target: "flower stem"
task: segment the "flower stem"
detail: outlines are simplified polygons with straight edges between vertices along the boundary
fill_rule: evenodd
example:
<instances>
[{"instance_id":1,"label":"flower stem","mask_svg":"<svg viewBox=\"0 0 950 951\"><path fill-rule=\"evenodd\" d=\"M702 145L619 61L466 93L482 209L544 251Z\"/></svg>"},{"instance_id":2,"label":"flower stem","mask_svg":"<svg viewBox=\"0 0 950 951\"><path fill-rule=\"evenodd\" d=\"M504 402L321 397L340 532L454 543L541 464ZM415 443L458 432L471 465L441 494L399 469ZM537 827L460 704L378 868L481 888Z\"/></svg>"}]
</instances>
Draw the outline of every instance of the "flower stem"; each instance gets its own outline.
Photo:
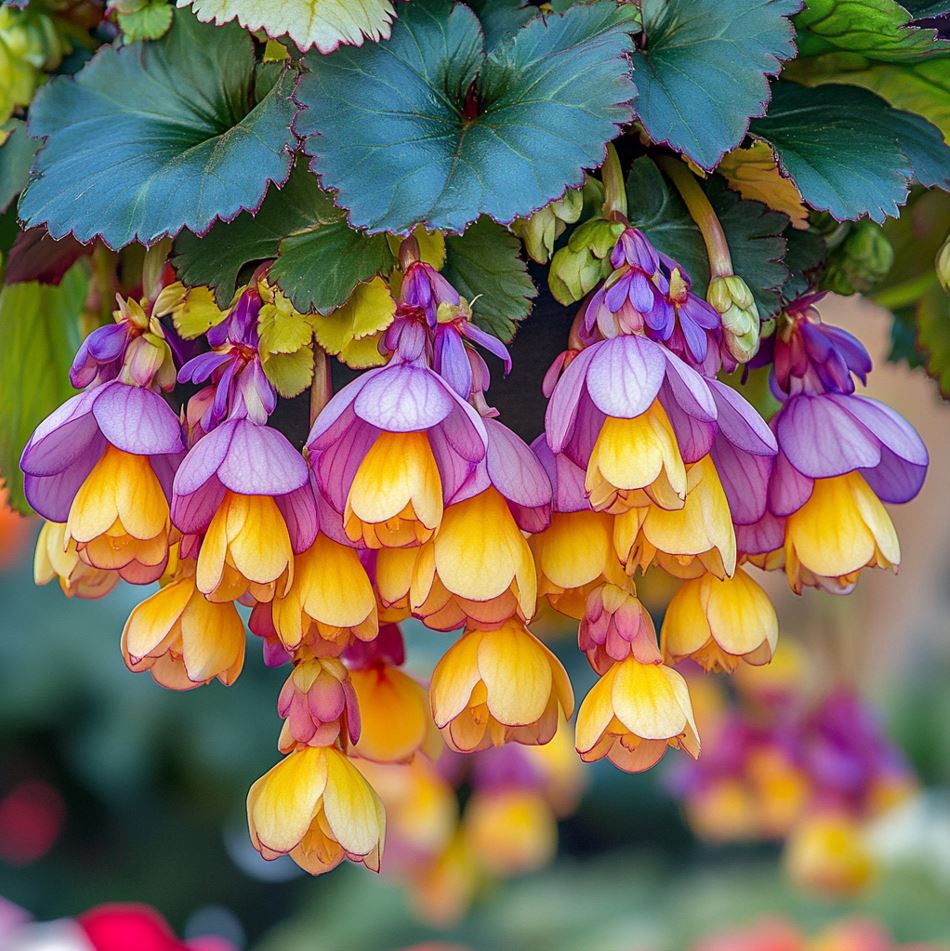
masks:
<instances>
[{"instance_id":1,"label":"flower stem","mask_svg":"<svg viewBox=\"0 0 950 951\"><path fill-rule=\"evenodd\" d=\"M701 232L706 248L709 261L711 278L730 276L734 274L731 255L726 237L719 220L712 206L695 177L683 162L670 156L663 156L656 161L671 180L684 201L691 216Z\"/></svg>"},{"instance_id":2,"label":"flower stem","mask_svg":"<svg viewBox=\"0 0 950 951\"><path fill-rule=\"evenodd\" d=\"M313 347L314 369L310 392L309 422L311 429L320 412L329 401L332 395L332 385L330 371L330 364L326 353L320 345L314 342Z\"/></svg>"},{"instance_id":3,"label":"flower stem","mask_svg":"<svg viewBox=\"0 0 950 951\"><path fill-rule=\"evenodd\" d=\"M604 216L609 220L619 220L626 221L627 211L627 200L623 173L618 154L612 143L608 143L606 149L606 157L601 170L601 175L605 194L603 206Z\"/></svg>"}]
</instances>

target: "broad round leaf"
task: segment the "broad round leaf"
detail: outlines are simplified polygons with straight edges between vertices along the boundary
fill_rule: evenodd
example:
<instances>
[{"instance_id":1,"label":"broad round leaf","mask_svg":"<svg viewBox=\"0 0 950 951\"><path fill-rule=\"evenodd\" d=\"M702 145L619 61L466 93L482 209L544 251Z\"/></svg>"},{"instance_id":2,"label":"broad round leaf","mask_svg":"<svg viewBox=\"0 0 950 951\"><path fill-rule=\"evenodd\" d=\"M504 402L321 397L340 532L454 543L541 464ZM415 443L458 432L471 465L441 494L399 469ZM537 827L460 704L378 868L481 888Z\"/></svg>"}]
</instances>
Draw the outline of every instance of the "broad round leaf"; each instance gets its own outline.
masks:
<instances>
[{"instance_id":1,"label":"broad round leaf","mask_svg":"<svg viewBox=\"0 0 950 951\"><path fill-rule=\"evenodd\" d=\"M315 46L321 53L328 53L341 44L361 45L367 37L373 42L389 35L391 22L395 14L391 0L177 0L178 7L191 6L199 20L222 24L236 19L245 28L252 31L262 30L271 38L289 36L303 52Z\"/></svg>"},{"instance_id":2,"label":"broad round leaf","mask_svg":"<svg viewBox=\"0 0 950 951\"><path fill-rule=\"evenodd\" d=\"M200 235L216 220L234 218L241 210L258 207L270 182L284 182L290 170L294 138L290 128L296 109L289 95L290 79L286 72L256 105L254 97L255 78L253 45L250 37L235 25L218 28L203 25L188 13L178 13L170 33L157 42L120 48L104 47L75 78L57 78L39 92L30 110L29 133L45 140L34 166L34 178L21 199L19 214L27 226L46 225L54 239L72 232L83 243L97 237L115 249L137 240L147 245L187 228Z\"/></svg>"},{"instance_id":3,"label":"broad round leaf","mask_svg":"<svg viewBox=\"0 0 950 951\"><path fill-rule=\"evenodd\" d=\"M795 56L794 29L788 17L801 8L801 0L686 0L643 0L643 21L646 46L633 57L639 95L636 112L653 141L668 144L706 170L714 168L724 152L739 144L747 132L750 117L763 115L769 99L768 77L778 74L783 62Z\"/></svg>"},{"instance_id":4,"label":"broad round leaf","mask_svg":"<svg viewBox=\"0 0 950 951\"><path fill-rule=\"evenodd\" d=\"M335 191L353 226L369 230L408 233L418 224L456 233L483 213L502 223L532 212L582 180L584 169L602 163L605 145L631 116L628 51L632 11L607 1L573 7L565 14L535 19L485 57L479 20L469 7L446 0L413 0L402 10L388 41L358 49L342 48L326 58L310 54L295 96L303 107L295 125L324 187Z\"/></svg>"}]
</instances>

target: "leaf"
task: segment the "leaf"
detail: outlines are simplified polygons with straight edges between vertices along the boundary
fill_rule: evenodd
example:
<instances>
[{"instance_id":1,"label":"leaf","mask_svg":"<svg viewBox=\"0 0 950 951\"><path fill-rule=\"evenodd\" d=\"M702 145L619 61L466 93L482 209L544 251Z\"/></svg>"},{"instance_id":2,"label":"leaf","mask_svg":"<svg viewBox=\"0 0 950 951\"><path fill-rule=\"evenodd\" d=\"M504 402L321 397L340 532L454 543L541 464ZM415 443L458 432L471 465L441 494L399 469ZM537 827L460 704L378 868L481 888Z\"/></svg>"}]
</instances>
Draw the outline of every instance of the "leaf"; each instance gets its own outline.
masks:
<instances>
[{"instance_id":1,"label":"leaf","mask_svg":"<svg viewBox=\"0 0 950 951\"><path fill-rule=\"evenodd\" d=\"M780 173L772 149L764 142L755 142L752 146L735 149L723 158L717 170L727 181L730 187L744 198L759 201L771 208L781 211L789 217L794 227L803 229L808 227L808 212L795 185Z\"/></svg>"},{"instance_id":2,"label":"leaf","mask_svg":"<svg viewBox=\"0 0 950 951\"><path fill-rule=\"evenodd\" d=\"M752 292L762 319L775 314L780 304L779 290L788 278L789 272L783 261L787 245L782 234L788 223L787 215L769 209L759 202L744 200L726 187L721 179L714 179L706 184L707 194L719 218L729 245L735 273L744 279ZM690 276L695 294L705 296L709 278L709 263L702 236L678 194L649 157L643 157L633 162L626 183L630 222L643 231L657 248L678 262Z\"/></svg>"},{"instance_id":3,"label":"leaf","mask_svg":"<svg viewBox=\"0 0 950 951\"><path fill-rule=\"evenodd\" d=\"M802 6L799 0L679 0L673 4L663 0L642 0L645 47L633 56L639 96L636 105L637 114L652 141L669 145L706 170L714 169L724 152L739 144L747 132L750 117L762 115L769 100L768 77L777 75L783 62L795 56L794 30L788 18Z\"/></svg>"},{"instance_id":4,"label":"leaf","mask_svg":"<svg viewBox=\"0 0 950 951\"><path fill-rule=\"evenodd\" d=\"M917 342L924 355L924 365L927 373L937 382L941 395L946 399L950 399L950 299L935 282L931 288L920 300L917 305Z\"/></svg>"},{"instance_id":5,"label":"leaf","mask_svg":"<svg viewBox=\"0 0 950 951\"><path fill-rule=\"evenodd\" d=\"M312 350L308 345L288 353L266 353L262 355L262 366L266 375L282 397L291 398L299 394L310 385L313 375L314 358Z\"/></svg>"},{"instance_id":6,"label":"leaf","mask_svg":"<svg viewBox=\"0 0 950 951\"><path fill-rule=\"evenodd\" d=\"M484 48L487 53L522 27L531 19L539 14L538 8L519 0L471 0L467 5L475 12L480 22L484 38Z\"/></svg>"},{"instance_id":7,"label":"leaf","mask_svg":"<svg viewBox=\"0 0 950 951\"><path fill-rule=\"evenodd\" d=\"M176 331L185 340L197 339L225 319L228 313L218 307L211 289L205 286L198 286L187 288L179 281L164 287L159 294L152 309L152 314L157 317L170 315Z\"/></svg>"},{"instance_id":8,"label":"leaf","mask_svg":"<svg viewBox=\"0 0 950 951\"><path fill-rule=\"evenodd\" d=\"M41 284L58 285L78 259L91 253L91 248L82 245L70 236L54 242L44 227L18 232L7 257L4 278L6 283L11 284L37 281Z\"/></svg>"},{"instance_id":9,"label":"leaf","mask_svg":"<svg viewBox=\"0 0 950 951\"><path fill-rule=\"evenodd\" d=\"M82 266L75 266L57 287L28 283L5 286L0 292L0 335L4 341L0 353L0 405L3 409L0 425L0 477L6 482L13 507L27 514L30 510L23 494L19 457L32 431L48 414L75 393L69 383L68 370L80 342L78 318L85 301L88 281Z\"/></svg>"},{"instance_id":10,"label":"leaf","mask_svg":"<svg viewBox=\"0 0 950 951\"><path fill-rule=\"evenodd\" d=\"M808 0L807 6L795 18L795 24L799 31L798 44L800 57L816 56L832 51L842 51L880 61L903 62L950 49L950 44L944 41L937 42L937 30L919 28L908 24L911 16L905 6L892 0Z\"/></svg>"},{"instance_id":11,"label":"leaf","mask_svg":"<svg viewBox=\"0 0 950 951\"><path fill-rule=\"evenodd\" d=\"M366 38L374 42L389 36L394 13L393 4L388 0L177 0L177 7L191 6L199 20L222 24L237 19L241 26L253 32L263 30L270 39L288 35L303 52L315 46L322 53L330 53L341 44L361 45Z\"/></svg>"},{"instance_id":12,"label":"leaf","mask_svg":"<svg viewBox=\"0 0 950 951\"><path fill-rule=\"evenodd\" d=\"M750 131L773 146L783 173L790 177L811 207L829 212L838 220L853 220L866 215L879 223L887 216L895 216L907 197L912 170L911 162L899 143L891 110L880 98L856 86L827 85L810 88L780 81L774 87L772 105L767 116L753 121Z\"/></svg>"},{"instance_id":13,"label":"leaf","mask_svg":"<svg viewBox=\"0 0 950 951\"><path fill-rule=\"evenodd\" d=\"M354 227L407 234L419 223L436 230L460 232L483 212L501 223L532 212L583 180L584 169L601 164L607 143L631 116L628 50L632 9L603 1L571 8L566 14L535 19L485 57L479 21L469 7L446 0L413 0L402 8L389 40L374 46L340 49L327 58L310 54L295 95L303 107L295 126L323 186L334 191Z\"/></svg>"},{"instance_id":14,"label":"leaf","mask_svg":"<svg viewBox=\"0 0 950 951\"><path fill-rule=\"evenodd\" d=\"M319 223L289 236L280 243L278 256L269 273L270 279L284 291L299 311L325 314L344 303L358 284L392 268L394 259L385 235L368 236L349 227L342 212L334 206L329 196L322 192L320 200L323 205L317 210Z\"/></svg>"},{"instance_id":15,"label":"leaf","mask_svg":"<svg viewBox=\"0 0 950 951\"><path fill-rule=\"evenodd\" d=\"M26 185L37 146L29 137L24 121L17 119L10 119L2 127L4 137L0 149L0 213L4 212Z\"/></svg>"},{"instance_id":16,"label":"leaf","mask_svg":"<svg viewBox=\"0 0 950 951\"><path fill-rule=\"evenodd\" d=\"M127 43L139 41L154 41L164 36L170 28L173 20L173 8L163 0L148 0L137 10L117 13L117 22L123 33L123 40Z\"/></svg>"},{"instance_id":17,"label":"leaf","mask_svg":"<svg viewBox=\"0 0 950 951\"><path fill-rule=\"evenodd\" d=\"M388 288L382 279L377 278L357 287L348 301L327 316L314 318L314 333L320 346L330 354L338 357L349 365L363 367L372 364L365 362L375 354L375 363L383 363L383 358L376 349L378 334L391 324L395 313L395 303ZM372 337L372 342L368 347L359 343Z\"/></svg>"},{"instance_id":18,"label":"leaf","mask_svg":"<svg viewBox=\"0 0 950 951\"><path fill-rule=\"evenodd\" d=\"M528 315L537 291L527 271L527 266L520 256L521 242L517 237L483 216L462 235L446 237L446 262L442 273L472 305L474 323L508 343L514 335L516 325Z\"/></svg>"},{"instance_id":19,"label":"leaf","mask_svg":"<svg viewBox=\"0 0 950 951\"><path fill-rule=\"evenodd\" d=\"M146 245L186 228L201 235L218 219L230 220L247 208L258 207L270 182L283 182L289 175L294 138L289 128L297 109L290 98L291 74L287 71L258 104L254 105L254 53L251 38L236 26L217 28L202 25L187 13L178 13L172 30L158 42L119 48L104 46L74 78L58 77L40 91L31 107L30 133L47 141L36 157L35 176L21 198L20 216L29 227L45 223L54 239L71 232L83 243L100 236L113 249L137 240Z\"/></svg>"},{"instance_id":20,"label":"leaf","mask_svg":"<svg viewBox=\"0 0 950 951\"><path fill-rule=\"evenodd\" d=\"M787 246L787 251L784 261L790 275L781 288L781 295L783 303L789 303L806 293L814 287L816 278L827 256L827 246L825 240L817 231L795 229L789 226L784 233Z\"/></svg>"}]
</instances>

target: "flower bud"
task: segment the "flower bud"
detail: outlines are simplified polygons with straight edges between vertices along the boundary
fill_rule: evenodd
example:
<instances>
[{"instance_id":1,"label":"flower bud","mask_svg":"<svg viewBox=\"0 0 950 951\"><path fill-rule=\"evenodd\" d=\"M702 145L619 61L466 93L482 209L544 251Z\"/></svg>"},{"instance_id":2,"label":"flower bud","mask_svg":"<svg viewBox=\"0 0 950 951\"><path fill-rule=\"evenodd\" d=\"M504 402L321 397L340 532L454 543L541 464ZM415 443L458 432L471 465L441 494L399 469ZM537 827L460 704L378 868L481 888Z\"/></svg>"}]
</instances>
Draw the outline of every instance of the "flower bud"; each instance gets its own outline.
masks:
<instances>
[{"instance_id":1,"label":"flower bud","mask_svg":"<svg viewBox=\"0 0 950 951\"><path fill-rule=\"evenodd\" d=\"M296 665L281 690L278 701L278 713L285 721L278 745L281 752L289 752L299 745L330 746L340 739L345 749L347 742L356 744L360 735L360 715L356 695L347 670L336 657L307 659Z\"/></svg>"},{"instance_id":2,"label":"flower bud","mask_svg":"<svg viewBox=\"0 0 950 951\"><path fill-rule=\"evenodd\" d=\"M939 282L945 291L950 295L950 237L949 235L939 250L935 260L935 268Z\"/></svg>"},{"instance_id":3,"label":"flower bud","mask_svg":"<svg viewBox=\"0 0 950 951\"><path fill-rule=\"evenodd\" d=\"M655 630L651 617L634 593L626 591L614 584L604 584L591 592L587 599L585 614L578 628L578 646L587 656L592 668L600 675L606 674L614 662L620 662L632 654L642 663L657 663L660 659Z\"/></svg>"},{"instance_id":4,"label":"flower bud","mask_svg":"<svg viewBox=\"0 0 950 951\"><path fill-rule=\"evenodd\" d=\"M511 226L511 230L523 240L528 255L535 261L542 264L547 263L553 251L556 240L564 231L567 224L576 222L580 216L583 208L583 195L579 189L568 189L560 199L551 203L527 218L518 218Z\"/></svg>"},{"instance_id":5,"label":"flower bud","mask_svg":"<svg viewBox=\"0 0 950 951\"><path fill-rule=\"evenodd\" d=\"M845 238L831 254L827 271L822 284L827 289L843 295L868 292L881 282L890 270L894 260L893 247L881 227L873 222L862 222L853 225Z\"/></svg>"},{"instance_id":6,"label":"flower bud","mask_svg":"<svg viewBox=\"0 0 950 951\"><path fill-rule=\"evenodd\" d=\"M609 256L617 240L625 229L623 224L598 218L587 221L574 231L567 245L556 252L552 258L549 276L549 286L554 297L562 304L568 305L581 299L612 271Z\"/></svg>"},{"instance_id":7,"label":"flower bud","mask_svg":"<svg viewBox=\"0 0 950 951\"><path fill-rule=\"evenodd\" d=\"M747 363L758 350L760 326L758 310L751 292L745 281L736 274L712 278L707 291L707 300L721 316L725 342L730 354L740 363Z\"/></svg>"}]
</instances>

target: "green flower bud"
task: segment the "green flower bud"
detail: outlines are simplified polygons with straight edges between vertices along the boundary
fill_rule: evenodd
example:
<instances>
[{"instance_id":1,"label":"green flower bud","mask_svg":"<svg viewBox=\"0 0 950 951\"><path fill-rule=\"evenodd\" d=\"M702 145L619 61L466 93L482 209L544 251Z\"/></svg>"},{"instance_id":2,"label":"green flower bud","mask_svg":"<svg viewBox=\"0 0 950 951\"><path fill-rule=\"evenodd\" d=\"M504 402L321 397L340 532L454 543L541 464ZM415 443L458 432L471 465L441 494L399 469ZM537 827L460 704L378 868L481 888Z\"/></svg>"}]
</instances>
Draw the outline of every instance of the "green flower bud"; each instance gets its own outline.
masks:
<instances>
[{"instance_id":1,"label":"green flower bud","mask_svg":"<svg viewBox=\"0 0 950 951\"><path fill-rule=\"evenodd\" d=\"M752 293L744 280L735 274L713 278L710 282L707 293L707 301L720 314L727 348L732 356L740 363L746 363L757 352L760 335L760 323L758 311Z\"/></svg>"},{"instance_id":2,"label":"green flower bud","mask_svg":"<svg viewBox=\"0 0 950 951\"><path fill-rule=\"evenodd\" d=\"M556 252L552 259L549 274L549 285L554 298L566 306L581 299L612 271L609 256L625 226L621 223L596 218L585 222L574 231L567 244Z\"/></svg>"},{"instance_id":3,"label":"green flower bud","mask_svg":"<svg viewBox=\"0 0 950 951\"><path fill-rule=\"evenodd\" d=\"M879 225L869 222L862 222L853 226L844 241L837 247L829 258L828 268L822 282L824 288L843 295L869 292L886 277L893 263L894 252L889 240Z\"/></svg>"},{"instance_id":4,"label":"green flower bud","mask_svg":"<svg viewBox=\"0 0 950 951\"><path fill-rule=\"evenodd\" d=\"M523 240L528 255L538 263L547 263L553 251L556 240L564 231L567 224L576 222L580 217L583 205L583 196L581 191L576 189L568 189L562 198L546 206L528 218L519 218L512 223L511 230Z\"/></svg>"},{"instance_id":5,"label":"green flower bud","mask_svg":"<svg viewBox=\"0 0 950 951\"><path fill-rule=\"evenodd\" d=\"M938 252L935 261L935 268L938 279L945 292L950 293L950 235L948 235Z\"/></svg>"}]
</instances>

